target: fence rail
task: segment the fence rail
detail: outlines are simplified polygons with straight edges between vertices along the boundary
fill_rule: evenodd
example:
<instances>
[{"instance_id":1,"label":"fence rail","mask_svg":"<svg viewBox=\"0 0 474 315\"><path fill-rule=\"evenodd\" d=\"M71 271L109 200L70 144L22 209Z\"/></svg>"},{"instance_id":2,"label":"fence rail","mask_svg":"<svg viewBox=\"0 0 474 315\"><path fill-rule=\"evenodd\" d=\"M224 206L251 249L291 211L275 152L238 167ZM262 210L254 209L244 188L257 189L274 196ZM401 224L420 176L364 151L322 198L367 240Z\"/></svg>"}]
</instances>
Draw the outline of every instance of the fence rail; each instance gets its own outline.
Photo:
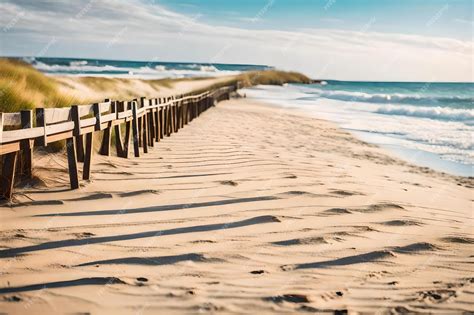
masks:
<instances>
[{"instance_id":1,"label":"fence rail","mask_svg":"<svg viewBox=\"0 0 474 315\"><path fill-rule=\"evenodd\" d=\"M71 189L79 189L78 162L83 163L82 180L90 180L94 133L101 132L102 136L99 153L107 156L111 154L110 150L113 132L117 157L128 158L131 150L130 143L135 157L140 157L142 148L143 153L148 153L148 147L152 147L162 139L176 132L217 102L230 98L230 93L237 90L238 84L218 88L212 89L199 94L191 93L163 98L156 98L148 99L144 97L128 101L114 101L107 99L103 102L86 105L76 105L66 108L38 108L34 111L27 110L16 113L0 113L0 155L2 162L0 198L7 199L11 198L16 178L32 178L33 162L33 147L44 147L53 142L65 140ZM126 128L123 133L122 127Z\"/></svg>"}]
</instances>

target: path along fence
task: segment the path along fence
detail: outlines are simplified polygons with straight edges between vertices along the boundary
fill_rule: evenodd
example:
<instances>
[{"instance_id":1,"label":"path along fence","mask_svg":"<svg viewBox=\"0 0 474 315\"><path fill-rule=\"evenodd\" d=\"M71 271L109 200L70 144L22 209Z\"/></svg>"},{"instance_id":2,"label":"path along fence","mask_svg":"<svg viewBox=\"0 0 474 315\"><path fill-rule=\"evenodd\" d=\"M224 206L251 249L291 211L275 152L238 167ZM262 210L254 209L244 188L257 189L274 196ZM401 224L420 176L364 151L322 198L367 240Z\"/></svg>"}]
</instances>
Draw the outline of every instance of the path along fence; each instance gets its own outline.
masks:
<instances>
[{"instance_id":1,"label":"path along fence","mask_svg":"<svg viewBox=\"0 0 474 315\"><path fill-rule=\"evenodd\" d=\"M146 154L149 148L161 139L176 132L217 102L230 98L230 94L238 89L238 84L219 88L211 89L200 94L193 93L163 98L148 99L144 97L130 101L114 101L107 99L103 102L89 105L77 105L67 108L40 108L13 113L0 113L0 155L2 159L1 182L0 198L7 199L11 198L16 178L31 179L34 161L33 154L33 147L44 147L53 142L65 140L71 190L79 188L78 162L83 163L82 180L90 179L93 150L93 133L102 131L102 137L99 154L107 156L111 154L111 140L114 139L117 157L129 158L131 143L134 156L139 158L141 151Z\"/></svg>"}]
</instances>

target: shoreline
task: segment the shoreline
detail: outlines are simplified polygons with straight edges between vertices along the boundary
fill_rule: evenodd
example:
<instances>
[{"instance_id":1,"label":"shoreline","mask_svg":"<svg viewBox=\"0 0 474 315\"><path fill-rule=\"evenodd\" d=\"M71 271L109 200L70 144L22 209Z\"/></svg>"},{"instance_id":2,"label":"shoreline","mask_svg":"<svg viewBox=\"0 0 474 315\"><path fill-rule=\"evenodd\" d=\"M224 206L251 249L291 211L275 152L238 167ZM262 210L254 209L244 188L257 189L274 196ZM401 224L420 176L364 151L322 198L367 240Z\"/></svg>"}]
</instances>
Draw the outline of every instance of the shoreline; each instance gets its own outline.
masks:
<instances>
[{"instance_id":1,"label":"shoreline","mask_svg":"<svg viewBox=\"0 0 474 315\"><path fill-rule=\"evenodd\" d=\"M473 178L474 174L473 165L462 164L462 163L442 159L440 155L438 154L418 149L407 148L395 143L383 143L383 141L388 139L382 135L345 129L349 131L362 140L376 145L386 149L390 152L390 154L407 162L422 167L427 167L435 171L465 178Z\"/></svg>"},{"instance_id":2,"label":"shoreline","mask_svg":"<svg viewBox=\"0 0 474 315\"><path fill-rule=\"evenodd\" d=\"M0 260L3 266L0 282L0 307L7 312L16 313L26 309L38 313L50 312L53 306L71 312L83 311L116 314L134 310L147 314L159 311L171 313L210 311L234 313L308 312L333 312L338 309L353 312L389 312L399 310L435 312L469 311L474 305L470 299L474 289L472 279L467 277L474 238L472 231L472 180L440 173L395 159L382 149L359 140L333 123L244 99L233 99L218 104L177 133L164 139L141 158L122 159L115 157L93 156L94 177L78 191L68 191L64 156L44 154L37 163L37 174L50 174L42 178L45 186L22 188L16 196L18 203L13 208L3 207L0 236Z\"/></svg>"},{"instance_id":3,"label":"shoreline","mask_svg":"<svg viewBox=\"0 0 474 315\"><path fill-rule=\"evenodd\" d=\"M372 109L376 105L385 110L382 104L359 101L354 99L345 101L318 96L312 96L326 90L316 87L307 87L296 85L291 85L283 89L260 86L244 89L241 93L250 99L261 102L265 102L276 108L284 108L300 112L308 116L333 122L359 139L385 148L398 158L421 167L427 167L437 171L467 178L474 178L473 165L469 163L471 156L465 143L469 138L469 127L458 121L449 122L441 120L431 120L424 117L397 115L382 115ZM451 124L458 123L457 128L461 128L457 142L453 142L452 134L455 130L446 130L446 140L440 131L434 134L433 139L426 135L435 132L433 127L422 129L431 122L433 124ZM412 127L404 129L403 123L416 125L420 123L422 127ZM380 121L380 127L372 121ZM439 144L434 140L440 137Z\"/></svg>"},{"instance_id":4,"label":"shoreline","mask_svg":"<svg viewBox=\"0 0 474 315\"><path fill-rule=\"evenodd\" d=\"M391 158L398 160L400 164L405 164L417 168L425 170L428 173L436 173L442 176L457 178L461 180L474 180L472 174L464 176L460 174L462 172L449 172L445 167L431 167L437 163L433 160L429 165L418 163L410 158L410 153L405 153L402 151L410 151L409 149L392 144L385 144L372 140L368 140L371 136L383 138L383 136L376 134L372 134L367 132L363 132L342 127L336 122L323 118L317 117L317 114L313 113L309 110L294 107L290 108L281 106L273 103L251 98L252 97L246 97L249 101L260 106L279 111L285 112L289 115L293 115L303 117L319 120L332 125L339 129L348 133L358 140L370 146L374 146L378 148ZM432 153L417 149L411 149L419 155L439 158L437 154ZM439 163L452 163L457 165L460 163L457 163L445 160L439 161ZM470 168L469 164L464 167L458 167L461 169ZM392 147L399 147L397 148L390 148Z\"/></svg>"}]
</instances>

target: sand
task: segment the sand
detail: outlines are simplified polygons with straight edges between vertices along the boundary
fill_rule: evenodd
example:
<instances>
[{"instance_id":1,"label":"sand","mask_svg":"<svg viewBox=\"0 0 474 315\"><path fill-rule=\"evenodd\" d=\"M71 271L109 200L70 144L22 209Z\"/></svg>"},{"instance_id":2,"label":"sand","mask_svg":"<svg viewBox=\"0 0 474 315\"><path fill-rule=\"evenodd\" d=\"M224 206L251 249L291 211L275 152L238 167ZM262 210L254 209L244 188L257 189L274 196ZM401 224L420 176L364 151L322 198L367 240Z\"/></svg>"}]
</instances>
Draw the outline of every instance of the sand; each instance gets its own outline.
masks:
<instances>
[{"instance_id":1,"label":"sand","mask_svg":"<svg viewBox=\"0 0 474 315\"><path fill-rule=\"evenodd\" d=\"M77 191L69 191L64 157L60 155L41 155L35 168L46 186L18 189L14 207L1 207L0 258L0 313L81 313L138 314L207 313L338 313L393 313L418 312L448 314L474 310L473 180L439 173L400 161L379 148L360 141L331 123L244 99L235 99L220 103L177 133L162 141L141 158L94 157L92 180Z\"/></svg>"},{"instance_id":2,"label":"sand","mask_svg":"<svg viewBox=\"0 0 474 315\"><path fill-rule=\"evenodd\" d=\"M141 97L146 97L153 98L158 96L165 97L173 95L182 94L205 88L216 83L224 82L236 76L224 76L216 78L210 78L170 79L167 84L161 83L153 83L156 81L141 79L97 78L89 77L83 78L72 76L53 76L58 84L59 90L63 95L68 95L83 102L98 102L104 99L109 98L128 100Z\"/></svg>"}]
</instances>

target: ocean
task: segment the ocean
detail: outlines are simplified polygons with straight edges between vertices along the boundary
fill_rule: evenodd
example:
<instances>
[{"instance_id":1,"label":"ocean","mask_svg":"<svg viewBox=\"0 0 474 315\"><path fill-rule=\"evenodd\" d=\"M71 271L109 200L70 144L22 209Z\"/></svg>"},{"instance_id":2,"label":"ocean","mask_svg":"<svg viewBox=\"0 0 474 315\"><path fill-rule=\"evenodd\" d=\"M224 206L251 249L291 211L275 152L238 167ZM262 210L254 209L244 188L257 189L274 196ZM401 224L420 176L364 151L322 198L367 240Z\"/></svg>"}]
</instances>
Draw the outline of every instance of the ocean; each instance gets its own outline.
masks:
<instances>
[{"instance_id":1,"label":"ocean","mask_svg":"<svg viewBox=\"0 0 474 315\"><path fill-rule=\"evenodd\" d=\"M305 110L308 114L334 122L363 140L385 147L400 157L413 163L457 175L473 176L474 156L474 83L441 83L353 82L328 80L321 84L303 85L291 84L283 87L273 86L257 86L243 91L247 96L280 106ZM272 67L259 65L192 63L186 62L128 61L71 58L31 58L22 58L42 72L52 75L91 76L150 79L196 77L208 77L238 74L245 71L272 69Z\"/></svg>"},{"instance_id":2,"label":"ocean","mask_svg":"<svg viewBox=\"0 0 474 315\"><path fill-rule=\"evenodd\" d=\"M177 62L143 61L128 61L74 58L27 57L26 57L20 58L29 63L39 70L47 74L54 75L91 76L109 77L130 78L151 79L174 78L207 77L230 75L238 74L243 71L260 70L270 69L271 67L260 65L199 63Z\"/></svg>"},{"instance_id":3,"label":"ocean","mask_svg":"<svg viewBox=\"0 0 474 315\"><path fill-rule=\"evenodd\" d=\"M440 171L463 176L473 176L474 156L473 146L474 126L474 83L419 83L326 81L322 84L304 85L291 84L283 87L269 86L258 86L242 91L249 97L287 108L297 108L305 111L310 115L332 121L355 135L362 140L382 146L401 158L421 166L427 166Z\"/></svg>"}]
</instances>

